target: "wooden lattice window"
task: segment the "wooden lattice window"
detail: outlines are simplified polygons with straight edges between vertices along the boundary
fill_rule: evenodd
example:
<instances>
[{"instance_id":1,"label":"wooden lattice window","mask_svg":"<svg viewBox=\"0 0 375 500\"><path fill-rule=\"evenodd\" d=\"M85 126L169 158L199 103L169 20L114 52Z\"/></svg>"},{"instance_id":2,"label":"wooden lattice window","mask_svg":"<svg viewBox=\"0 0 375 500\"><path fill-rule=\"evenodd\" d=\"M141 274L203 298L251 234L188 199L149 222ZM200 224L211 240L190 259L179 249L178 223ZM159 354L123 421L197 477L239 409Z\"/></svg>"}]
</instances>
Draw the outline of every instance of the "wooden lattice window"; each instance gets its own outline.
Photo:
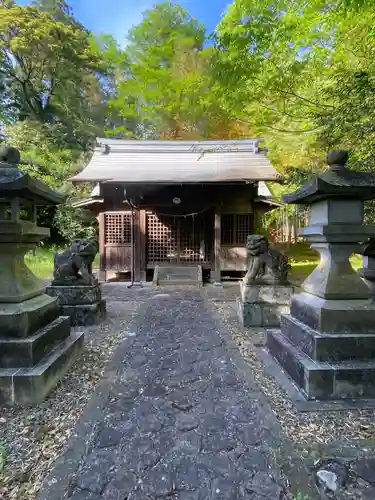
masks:
<instances>
[{"instance_id":1,"label":"wooden lattice window","mask_svg":"<svg viewBox=\"0 0 375 500\"><path fill-rule=\"evenodd\" d=\"M252 233L252 223L253 219L251 214L223 214L221 217L221 243L224 245L245 245L247 236Z\"/></svg>"},{"instance_id":2,"label":"wooden lattice window","mask_svg":"<svg viewBox=\"0 0 375 500\"><path fill-rule=\"evenodd\" d=\"M105 213L104 217L105 221L105 244L131 244L131 238L132 224L131 213L121 212L116 212L114 213Z\"/></svg>"},{"instance_id":3,"label":"wooden lattice window","mask_svg":"<svg viewBox=\"0 0 375 500\"><path fill-rule=\"evenodd\" d=\"M246 241L248 235L252 233L252 215L248 214L241 214L235 216L235 244L245 245Z\"/></svg>"}]
</instances>

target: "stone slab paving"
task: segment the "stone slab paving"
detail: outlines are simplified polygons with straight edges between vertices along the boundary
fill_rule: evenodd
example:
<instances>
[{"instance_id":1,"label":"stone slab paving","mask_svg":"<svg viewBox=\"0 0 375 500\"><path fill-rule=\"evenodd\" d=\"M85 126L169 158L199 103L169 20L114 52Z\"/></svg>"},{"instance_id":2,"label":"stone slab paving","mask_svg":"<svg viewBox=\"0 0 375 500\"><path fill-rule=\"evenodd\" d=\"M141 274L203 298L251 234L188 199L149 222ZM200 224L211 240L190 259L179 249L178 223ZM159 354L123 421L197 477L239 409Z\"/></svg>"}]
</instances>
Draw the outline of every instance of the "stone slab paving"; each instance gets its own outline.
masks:
<instances>
[{"instance_id":1,"label":"stone slab paving","mask_svg":"<svg viewBox=\"0 0 375 500\"><path fill-rule=\"evenodd\" d=\"M215 315L204 292L192 288L156 290L150 287L134 290L114 286L105 288L107 300L134 297L143 301L140 313L126 339L118 349L101 384L81 418L67 452L58 462L48 478L38 500L146 500L162 498L172 500L285 500L292 498L289 487L312 500L318 498L306 472L281 430L264 397L254 382L237 349Z\"/></svg>"}]
</instances>

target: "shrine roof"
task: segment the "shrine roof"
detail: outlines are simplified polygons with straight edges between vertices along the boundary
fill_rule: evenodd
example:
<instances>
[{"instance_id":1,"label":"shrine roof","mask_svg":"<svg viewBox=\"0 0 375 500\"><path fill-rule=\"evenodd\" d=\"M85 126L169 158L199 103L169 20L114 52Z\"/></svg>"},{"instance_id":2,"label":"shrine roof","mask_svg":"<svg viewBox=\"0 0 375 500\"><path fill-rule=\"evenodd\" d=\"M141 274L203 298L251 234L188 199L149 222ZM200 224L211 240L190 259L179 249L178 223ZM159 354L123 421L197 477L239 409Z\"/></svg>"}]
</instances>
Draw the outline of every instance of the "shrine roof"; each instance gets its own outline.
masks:
<instances>
[{"instance_id":1,"label":"shrine roof","mask_svg":"<svg viewBox=\"0 0 375 500\"><path fill-rule=\"evenodd\" d=\"M157 141L125 140L104 138L96 140L98 144L90 161L83 171L69 180L73 182L101 182L131 184L155 184L214 183L222 182L273 181L279 180L279 175L259 147L259 139L220 141Z\"/></svg>"}]
</instances>

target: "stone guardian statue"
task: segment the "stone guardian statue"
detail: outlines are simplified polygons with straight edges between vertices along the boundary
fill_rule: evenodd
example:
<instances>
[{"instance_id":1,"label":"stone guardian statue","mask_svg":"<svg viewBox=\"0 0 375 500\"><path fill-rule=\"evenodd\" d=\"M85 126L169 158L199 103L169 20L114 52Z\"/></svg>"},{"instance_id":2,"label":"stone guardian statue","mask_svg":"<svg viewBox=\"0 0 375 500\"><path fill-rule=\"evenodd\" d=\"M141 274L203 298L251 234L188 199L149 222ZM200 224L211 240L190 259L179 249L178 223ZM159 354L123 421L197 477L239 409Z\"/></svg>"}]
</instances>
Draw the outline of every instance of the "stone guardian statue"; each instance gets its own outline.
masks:
<instances>
[{"instance_id":1,"label":"stone guardian statue","mask_svg":"<svg viewBox=\"0 0 375 500\"><path fill-rule=\"evenodd\" d=\"M246 245L247 255L247 265L248 269L243 281L244 285L247 286L254 284L288 284L287 276L291 266L289 265L287 256L274 249L270 248L268 240L265 236L254 234L248 236Z\"/></svg>"},{"instance_id":2,"label":"stone guardian statue","mask_svg":"<svg viewBox=\"0 0 375 500\"><path fill-rule=\"evenodd\" d=\"M238 302L238 313L241 324L245 327L278 327L280 314L289 312L290 297L293 292L293 288L288 284L288 272L291 266L289 265L287 256L269 246L268 240L266 236L257 234L252 234L247 237L246 249L247 253L247 271L240 285L241 289L241 296Z\"/></svg>"},{"instance_id":3,"label":"stone guardian statue","mask_svg":"<svg viewBox=\"0 0 375 500\"><path fill-rule=\"evenodd\" d=\"M63 252L59 254L54 254L54 264L53 285L91 285L96 284L97 280L92 273L92 265L96 255L98 252L98 245L95 239L77 239L73 241L72 245Z\"/></svg>"}]
</instances>

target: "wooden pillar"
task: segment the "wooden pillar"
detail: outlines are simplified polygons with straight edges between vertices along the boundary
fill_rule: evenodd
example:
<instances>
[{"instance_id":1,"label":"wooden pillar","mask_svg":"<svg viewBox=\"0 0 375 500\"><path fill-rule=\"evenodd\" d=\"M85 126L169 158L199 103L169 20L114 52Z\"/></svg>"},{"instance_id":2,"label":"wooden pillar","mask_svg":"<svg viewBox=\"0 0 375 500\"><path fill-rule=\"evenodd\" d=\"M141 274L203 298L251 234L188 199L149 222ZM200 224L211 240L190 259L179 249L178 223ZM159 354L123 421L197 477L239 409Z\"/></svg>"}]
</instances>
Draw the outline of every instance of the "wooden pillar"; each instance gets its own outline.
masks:
<instances>
[{"instance_id":1,"label":"wooden pillar","mask_svg":"<svg viewBox=\"0 0 375 500\"><path fill-rule=\"evenodd\" d=\"M221 212L216 208L214 216L214 268L213 277L214 285L221 286L221 269L220 260L221 238Z\"/></svg>"},{"instance_id":2,"label":"wooden pillar","mask_svg":"<svg viewBox=\"0 0 375 500\"><path fill-rule=\"evenodd\" d=\"M147 229L146 222L146 211L142 208L139 213L139 244L140 266L140 281L146 281L147 258L146 253L146 233Z\"/></svg>"},{"instance_id":3,"label":"wooden pillar","mask_svg":"<svg viewBox=\"0 0 375 500\"><path fill-rule=\"evenodd\" d=\"M99 248L100 262L100 266L99 277L101 281L106 281L106 272L105 239L106 235L105 234L105 215L103 212L98 215L97 219L99 224Z\"/></svg>"},{"instance_id":4,"label":"wooden pillar","mask_svg":"<svg viewBox=\"0 0 375 500\"><path fill-rule=\"evenodd\" d=\"M133 221L134 227L134 269L135 272L134 281L138 282L141 281L141 255L140 248L141 244L140 233L140 210L135 208L134 213L134 217Z\"/></svg>"}]
</instances>

